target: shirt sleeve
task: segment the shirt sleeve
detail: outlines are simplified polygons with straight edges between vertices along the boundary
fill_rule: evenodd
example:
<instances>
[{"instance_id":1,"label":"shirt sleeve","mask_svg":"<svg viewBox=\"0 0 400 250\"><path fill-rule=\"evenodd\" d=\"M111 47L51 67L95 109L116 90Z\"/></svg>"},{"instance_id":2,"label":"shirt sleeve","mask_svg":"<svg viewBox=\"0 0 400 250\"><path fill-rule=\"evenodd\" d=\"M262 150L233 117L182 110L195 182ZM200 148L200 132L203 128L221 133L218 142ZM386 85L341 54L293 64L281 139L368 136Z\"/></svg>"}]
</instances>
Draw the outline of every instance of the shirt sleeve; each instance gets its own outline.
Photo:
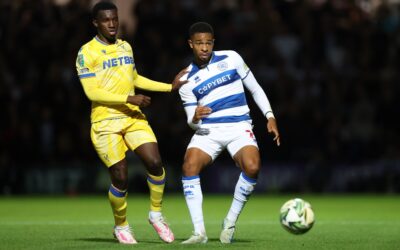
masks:
<instances>
[{"instance_id":1,"label":"shirt sleeve","mask_svg":"<svg viewBox=\"0 0 400 250\"><path fill-rule=\"evenodd\" d=\"M138 73L135 66L133 74L135 88L137 88L149 91L166 92L171 92L172 90L172 84L165 83L152 80L138 74ZM133 52L131 45L128 42L127 47L128 45ZM132 51L132 55L133 57L133 53Z\"/></svg>"},{"instance_id":2,"label":"shirt sleeve","mask_svg":"<svg viewBox=\"0 0 400 250\"><path fill-rule=\"evenodd\" d=\"M250 71L245 79L243 79L244 86L248 89L257 105L263 113L264 115L267 119L271 118L275 118L269 101L266 94L257 81L254 76L252 72Z\"/></svg>"},{"instance_id":3,"label":"shirt sleeve","mask_svg":"<svg viewBox=\"0 0 400 250\"><path fill-rule=\"evenodd\" d=\"M200 127L201 123L201 119L197 124L192 122L195 111L198 105L196 96L193 94L189 87L189 83L188 83L184 85L179 89L179 92L183 105L187 118L187 122L190 127L194 130L196 130Z\"/></svg>"},{"instance_id":4,"label":"shirt sleeve","mask_svg":"<svg viewBox=\"0 0 400 250\"><path fill-rule=\"evenodd\" d=\"M172 84L169 84L152 80L138 74L137 75L136 69L134 74L135 82L135 87L145 90L151 91L166 92L171 92L172 88Z\"/></svg>"},{"instance_id":5,"label":"shirt sleeve","mask_svg":"<svg viewBox=\"0 0 400 250\"><path fill-rule=\"evenodd\" d=\"M86 48L81 48L78 54L76 62L77 73L83 88L86 95L90 101L95 102L106 104L122 104L126 103L128 95L120 95L111 93L103 89L99 88L98 84L98 80L93 66L93 61L89 53L84 49Z\"/></svg>"},{"instance_id":6,"label":"shirt sleeve","mask_svg":"<svg viewBox=\"0 0 400 250\"><path fill-rule=\"evenodd\" d=\"M267 119L274 118L274 115L269 101L266 94L257 81L249 68L240 55L236 51L232 51L236 65L236 69L242 80L245 87L248 89L257 105Z\"/></svg>"},{"instance_id":7,"label":"shirt sleeve","mask_svg":"<svg viewBox=\"0 0 400 250\"><path fill-rule=\"evenodd\" d=\"M242 58L237 52L233 51L232 52L235 63L236 69L242 80L246 78L250 72L250 70L249 68Z\"/></svg>"}]
</instances>

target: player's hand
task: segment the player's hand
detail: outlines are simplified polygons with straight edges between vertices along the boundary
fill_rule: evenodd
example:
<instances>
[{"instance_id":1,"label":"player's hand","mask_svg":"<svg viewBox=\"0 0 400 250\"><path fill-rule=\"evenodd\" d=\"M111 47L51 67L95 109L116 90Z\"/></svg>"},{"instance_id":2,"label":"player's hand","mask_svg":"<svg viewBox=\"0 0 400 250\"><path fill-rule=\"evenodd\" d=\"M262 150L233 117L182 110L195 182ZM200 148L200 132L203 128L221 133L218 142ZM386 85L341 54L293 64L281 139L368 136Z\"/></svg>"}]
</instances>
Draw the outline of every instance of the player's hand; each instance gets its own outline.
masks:
<instances>
[{"instance_id":1,"label":"player's hand","mask_svg":"<svg viewBox=\"0 0 400 250\"><path fill-rule=\"evenodd\" d=\"M197 123L203 118L209 115L212 111L212 109L206 106L197 106L195 113L193 117L192 122L196 124Z\"/></svg>"},{"instance_id":2,"label":"player's hand","mask_svg":"<svg viewBox=\"0 0 400 250\"><path fill-rule=\"evenodd\" d=\"M140 107L145 107L151 104L151 98L147 96L139 94L138 95L130 96L129 95L127 99L127 103L128 103L139 106Z\"/></svg>"},{"instance_id":3,"label":"player's hand","mask_svg":"<svg viewBox=\"0 0 400 250\"><path fill-rule=\"evenodd\" d=\"M185 69L181 70L175 77L172 83L172 91L178 90L182 85L187 83L189 81L187 80L180 81L182 80L180 80L184 74L185 76L186 72L187 74L188 72L186 67Z\"/></svg>"},{"instance_id":4,"label":"player's hand","mask_svg":"<svg viewBox=\"0 0 400 250\"><path fill-rule=\"evenodd\" d=\"M277 125L275 118L269 118L268 121L267 126L268 132L273 134L274 135L274 139L272 140L276 141L278 147L279 145L280 147L280 137Z\"/></svg>"}]
</instances>

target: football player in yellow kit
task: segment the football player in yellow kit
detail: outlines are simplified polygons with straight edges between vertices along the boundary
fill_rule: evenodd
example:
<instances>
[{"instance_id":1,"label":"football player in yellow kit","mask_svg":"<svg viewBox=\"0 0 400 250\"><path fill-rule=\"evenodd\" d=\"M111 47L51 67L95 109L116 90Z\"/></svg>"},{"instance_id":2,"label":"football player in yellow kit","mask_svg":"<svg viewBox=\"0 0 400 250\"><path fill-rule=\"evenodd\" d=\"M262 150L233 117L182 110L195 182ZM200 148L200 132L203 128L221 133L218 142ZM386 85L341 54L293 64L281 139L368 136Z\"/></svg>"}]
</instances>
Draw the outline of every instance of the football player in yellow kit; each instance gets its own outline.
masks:
<instances>
[{"instance_id":1,"label":"football player in yellow kit","mask_svg":"<svg viewBox=\"0 0 400 250\"><path fill-rule=\"evenodd\" d=\"M140 108L148 106L151 101L150 97L135 93L135 88L153 91L169 92L180 88L186 81L178 80L187 72L182 71L175 78L171 84L162 83L145 78L137 73L130 43L116 38L119 26L117 8L114 4L107 2L99 2L92 8L93 23L97 30L97 35L90 41L82 46L78 53L76 64L78 74L85 93L92 103L91 120L91 138L94 146L99 156L108 168L111 179L111 183L108 194L115 220L114 235L119 242L125 244L133 244L137 242L126 219L127 209L128 169L125 154L128 149L132 150L143 161L148 175L147 180L150 191L150 202L149 221L163 241L169 243L174 240L174 236L164 219L161 212L161 208L165 182L165 171L161 159L156 138L153 132Z\"/></svg>"}]
</instances>

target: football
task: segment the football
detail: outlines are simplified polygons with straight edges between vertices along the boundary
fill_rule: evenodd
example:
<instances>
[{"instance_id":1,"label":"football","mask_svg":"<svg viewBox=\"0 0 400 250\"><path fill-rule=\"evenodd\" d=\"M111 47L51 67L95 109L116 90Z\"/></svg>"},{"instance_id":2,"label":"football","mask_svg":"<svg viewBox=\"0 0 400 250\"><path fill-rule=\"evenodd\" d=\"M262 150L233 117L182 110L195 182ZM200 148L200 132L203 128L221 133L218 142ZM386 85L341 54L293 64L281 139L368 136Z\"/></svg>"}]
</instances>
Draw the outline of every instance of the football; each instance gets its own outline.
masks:
<instances>
[{"instance_id":1,"label":"football","mask_svg":"<svg viewBox=\"0 0 400 250\"><path fill-rule=\"evenodd\" d=\"M289 232L293 234L303 234L310 230L313 226L314 222L315 222L314 213L311 206L308 202L304 200L299 198L289 200L283 204L280 210L280 222L283 227Z\"/></svg>"}]
</instances>

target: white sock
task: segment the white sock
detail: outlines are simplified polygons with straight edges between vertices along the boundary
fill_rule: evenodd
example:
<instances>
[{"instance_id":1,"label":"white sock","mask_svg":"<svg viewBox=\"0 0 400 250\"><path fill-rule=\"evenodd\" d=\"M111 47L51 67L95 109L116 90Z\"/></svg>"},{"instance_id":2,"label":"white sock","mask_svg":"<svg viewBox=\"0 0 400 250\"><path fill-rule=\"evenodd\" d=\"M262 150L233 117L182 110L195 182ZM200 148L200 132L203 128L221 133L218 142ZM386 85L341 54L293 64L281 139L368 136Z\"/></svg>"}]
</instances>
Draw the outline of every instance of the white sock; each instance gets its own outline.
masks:
<instances>
[{"instance_id":1,"label":"white sock","mask_svg":"<svg viewBox=\"0 0 400 250\"><path fill-rule=\"evenodd\" d=\"M247 176L242 172L239 177L238 181L235 188L234 197L229 211L226 218L230 221L234 223L236 222L240 214L243 209L246 202L253 191L256 184L256 179L251 178Z\"/></svg>"},{"instance_id":2,"label":"white sock","mask_svg":"<svg viewBox=\"0 0 400 250\"><path fill-rule=\"evenodd\" d=\"M159 211L149 211L149 219L155 220L153 219L158 218L162 216L162 213Z\"/></svg>"},{"instance_id":3,"label":"white sock","mask_svg":"<svg viewBox=\"0 0 400 250\"><path fill-rule=\"evenodd\" d=\"M197 234L205 234L205 229L203 216L202 205L203 198L200 181L200 176L192 176L190 177L182 177L183 190L185 198L191 217L192 222L194 226L194 232Z\"/></svg>"}]
</instances>

